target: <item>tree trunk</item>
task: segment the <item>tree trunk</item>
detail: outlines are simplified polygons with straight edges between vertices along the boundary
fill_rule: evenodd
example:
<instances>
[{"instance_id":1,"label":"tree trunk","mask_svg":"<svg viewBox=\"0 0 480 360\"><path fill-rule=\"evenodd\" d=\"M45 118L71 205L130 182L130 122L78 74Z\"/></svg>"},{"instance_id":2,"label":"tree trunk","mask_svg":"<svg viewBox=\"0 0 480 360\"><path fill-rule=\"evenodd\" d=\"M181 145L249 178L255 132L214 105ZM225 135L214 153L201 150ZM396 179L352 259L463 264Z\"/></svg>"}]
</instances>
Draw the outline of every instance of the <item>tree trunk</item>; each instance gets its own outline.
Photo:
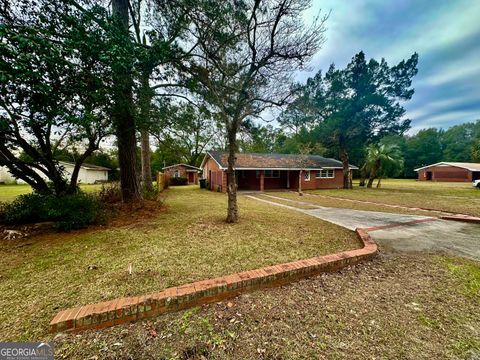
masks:
<instances>
[{"instance_id":1,"label":"tree trunk","mask_svg":"<svg viewBox=\"0 0 480 360\"><path fill-rule=\"evenodd\" d=\"M113 120L116 128L116 132L118 143L118 154L120 169L120 177L122 196L123 202L134 202L142 199L137 177L136 156L136 135L135 120L133 114L133 97L132 93L133 83L131 68L132 64L127 61L127 64L115 64L113 73L114 87L114 105ZM126 42L129 41L128 28L129 24L128 11L128 0L112 0L112 12L117 18L116 20L120 31L124 36L118 38ZM127 44L119 43L119 47L123 47Z\"/></svg>"},{"instance_id":2,"label":"tree trunk","mask_svg":"<svg viewBox=\"0 0 480 360\"><path fill-rule=\"evenodd\" d=\"M364 187L365 186L366 178L366 171L365 167L366 167L365 165L361 168L360 173L360 180L359 185L360 187Z\"/></svg>"},{"instance_id":3,"label":"tree trunk","mask_svg":"<svg viewBox=\"0 0 480 360\"><path fill-rule=\"evenodd\" d=\"M350 176L349 159L347 151L343 148L340 153L340 157L342 162L343 168L343 188L346 189L351 189L352 185Z\"/></svg>"},{"instance_id":4,"label":"tree trunk","mask_svg":"<svg viewBox=\"0 0 480 360\"><path fill-rule=\"evenodd\" d=\"M377 160L374 165L370 173L369 180L367 186L367 188L372 188L373 183L375 179L376 179L378 175L378 171L380 167L380 162L381 161Z\"/></svg>"},{"instance_id":5,"label":"tree trunk","mask_svg":"<svg viewBox=\"0 0 480 360\"><path fill-rule=\"evenodd\" d=\"M153 191L153 187L151 171L151 154L149 138L149 133L151 108L151 104L153 96L153 92L150 87L149 80L151 73L149 69L143 71L141 78L141 88L139 93L140 99L139 98L140 106L140 124L141 146L141 162L142 184L144 189L149 192Z\"/></svg>"},{"instance_id":6,"label":"tree trunk","mask_svg":"<svg viewBox=\"0 0 480 360\"><path fill-rule=\"evenodd\" d=\"M381 184L381 177L379 177L378 180L376 187L376 188L380 188Z\"/></svg>"},{"instance_id":7,"label":"tree trunk","mask_svg":"<svg viewBox=\"0 0 480 360\"><path fill-rule=\"evenodd\" d=\"M152 177L151 170L151 157L149 133L146 129L142 128L140 132L141 132L141 156L142 178L142 183L145 190L149 192L153 191Z\"/></svg>"},{"instance_id":8,"label":"tree trunk","mask_svg":"<svg viewBox=\"0 0 480 360\"><path fill-rule=\"evenodd\" d=\"M81 166L86 159L96 150L98 149L98 147L92 144L90 144L86 151L76 160L73 171L70 178L70 182L68 186L67 193L72 194L76 192L77 191L77 187L78 177Z\"/></svg>"},{"instance_id":9,"label":"tree trunk","mask_svg":"<svg viewBox=\"0 0 480 360\"><path fill-rule=\"evenodd\" d=\"M301 196L303 195L302 190L302 185L301 187L302 181L302 170L299 170L299 177L298 182L299 180L298 191L299 195Z\"/></svg>"},{"instance_id":10,"label":"tree trunk","mask_svg":"<svg viewBox=\"0 0 480 360\"><path fill-rule=\"evenodd\" d=\"M226 223L236 223L238 220L237 195L237 189L236 178L234 170L235 163L236 143L236 134L229 134L229 142L228 146L229 154L228 158L227 181L228 207L227 208L227 216Z\"/></svg>"}]
</instances>

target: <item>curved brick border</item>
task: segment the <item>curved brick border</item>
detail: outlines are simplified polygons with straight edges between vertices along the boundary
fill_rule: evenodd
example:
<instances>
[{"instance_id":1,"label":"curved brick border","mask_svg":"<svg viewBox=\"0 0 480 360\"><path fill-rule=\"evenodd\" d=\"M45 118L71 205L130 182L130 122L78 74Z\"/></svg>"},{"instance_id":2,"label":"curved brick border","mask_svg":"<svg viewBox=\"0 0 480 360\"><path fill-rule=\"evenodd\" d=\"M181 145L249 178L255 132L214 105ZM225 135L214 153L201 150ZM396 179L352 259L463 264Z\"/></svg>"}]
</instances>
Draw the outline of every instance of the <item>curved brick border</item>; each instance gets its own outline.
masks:
<instances>
[{"instance_id":1,"label":"curved brick border","mask_svg":"<svg viewBox=\"0 0 480 360\"><path fill-rule=\"evenodd\" d=\"M446 220L458 221L463 222L476 223L480 223L480 218L462 214L453 214L455 215L447 216L442 216L439 218Z\"/></svg>"},{"instance_id":2,"label":"curved brick border","mask_svg":"<svg viewBox=\"0 0 480 360\"><path fill-rule=\"evenodd\" d=\"M242 293L249 292L254 290L286 284L299 279L325 272L335 271L350 265L356 264L361 261L373 258L378 252L377 246L365 229L356 229L357 236L364 244L363 248L276 265L197 282L177 287L169 288L162 291L142 296L122 298L100 303L87 305L60 311L50 323L50 332L69 331L80 331L90 329L99 329L180 310L237 296Z\"/></svg>"}]
</instances>

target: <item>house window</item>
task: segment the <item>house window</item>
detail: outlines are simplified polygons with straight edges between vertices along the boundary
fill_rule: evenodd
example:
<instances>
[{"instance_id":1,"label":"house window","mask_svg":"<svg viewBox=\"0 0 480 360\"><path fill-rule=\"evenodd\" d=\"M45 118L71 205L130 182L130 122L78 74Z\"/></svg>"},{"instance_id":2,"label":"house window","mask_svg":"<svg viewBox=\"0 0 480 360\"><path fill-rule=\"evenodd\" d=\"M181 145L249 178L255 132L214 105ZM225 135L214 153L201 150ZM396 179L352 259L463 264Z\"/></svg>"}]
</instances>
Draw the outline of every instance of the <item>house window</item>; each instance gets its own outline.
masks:
<instances>
[{"instance_id":1,"label":"house window","mask_svg":"<svg viewBox=\"0 0 480 360\"><path fill-rule=\"evenodd\" d=\"M174 173L174 177L176 178L180 177L179 170L175 170Z\"/></svg>"},{"instance_id":2,"label":"house window","mask_svg":"<svg viewBox=\"0 0 480 360\"><path fill-rule=\"evenodd\" d=\"M317 170L316 173L316 178L334 178L334 170L332 169L325 169L323 170Z\"/></svg>"},{"instance_id":3,"label":"house window","mask_svg":"<svg viewBox=\"0 0 480 360\"><path fill-rule=\"evenodd\" d=\"M265 170L265 178L279 178L280 176L280 171L278 170Z\"/></svg>"},{"instance_id":4,"label":"house window","mask_svg":"<svg viewBox=\"0 0 480 360\"><path fill-rule=\"evenodd\" d=\"M278 170L264 170L264 178L280 178L280 171ZM256 173L256 177L259 178L260 176L260 170L257 170Z\"/></svg>"},{"instance_id":5,"label":"house window","mask_svg":"<svg viewBox=\"0 0 480 360\"><path fill-rule=\"evenodd\" d=\"M310 181L310 171L306 170L308 171L304 171L303 177L304 175L304 181Z\"/></svg>"}]
</instances>

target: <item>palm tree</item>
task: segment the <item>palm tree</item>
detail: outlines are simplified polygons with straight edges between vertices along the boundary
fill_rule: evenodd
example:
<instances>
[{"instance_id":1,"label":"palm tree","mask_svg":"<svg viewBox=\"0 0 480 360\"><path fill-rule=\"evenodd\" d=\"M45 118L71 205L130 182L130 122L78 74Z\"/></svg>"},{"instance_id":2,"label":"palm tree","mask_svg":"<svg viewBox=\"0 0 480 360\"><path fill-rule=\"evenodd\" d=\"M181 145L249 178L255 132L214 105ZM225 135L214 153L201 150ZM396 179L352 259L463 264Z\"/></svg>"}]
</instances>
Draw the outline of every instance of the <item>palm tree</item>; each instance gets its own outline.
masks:
<instances>
[{"instance_id":1,"label":"palm tree","mask_svg":"<svg viewBox=\"0 0 480 360\"><path fill-rule=\"evenodd\" d=\"M398 175L402 170L404 162L402 153L399 147L393 144L372 144L367 147L367 154L365 168L366 173L369 174L369 179L367 184L367 188L371 188L375 179L378 178L377 187L380 187L381 178L388 175L393 176Z\"/></svg>"}]
</instances>

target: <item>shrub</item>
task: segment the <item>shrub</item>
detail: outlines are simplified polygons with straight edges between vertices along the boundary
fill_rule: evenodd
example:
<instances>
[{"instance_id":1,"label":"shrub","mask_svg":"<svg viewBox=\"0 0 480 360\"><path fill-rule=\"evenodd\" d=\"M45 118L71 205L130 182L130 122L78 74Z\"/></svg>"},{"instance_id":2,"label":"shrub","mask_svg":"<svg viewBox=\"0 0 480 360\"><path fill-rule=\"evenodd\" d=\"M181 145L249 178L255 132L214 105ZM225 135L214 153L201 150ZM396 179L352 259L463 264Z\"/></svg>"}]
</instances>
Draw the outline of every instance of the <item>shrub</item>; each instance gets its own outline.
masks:
<instances>
[{"instance_id":1,"label":"shrub","mask_svg":"<svg viewBox=\"0 0 480 360\"><path fill-rule=\"evenodd\" d=\"M114 203L121 202L122 200L122 195L120 186L118 182L113 182L109 183L103 184L101 189L98 194L98 198L101 203Z\"/></svg>"},{"instance_id":2,"label":"shrub","mask_svg":"<svg viewBox=\"0 0 480 360\"><path fill-rule=\"evenodd\" d=\"M150 191L145 188L143 190L143 198L146 200L154 200L154 201L158 199L159 192L158 189L158 185L155 183L153 183L153 189Z\"/></svg>"},{"instance_id":3,"label":"shrub","mask_svg":"<svg viewBox=\"0 0 480 360\"><path fill-rule=\"evenodd\" d=\"M52 221L56 223L56 228L63 230L69 230L83 228L88 226L101 220L103 216L103 209L100 202L94 196L80 192L75 194L58 197L53 195L42 195L35 193L20 195L12 203L5 205L5 221L12 223L27 223L47 221Z\"/></svg>"},{"instance_id":4,"label":"shrub","mask_svg":"<svg viewBox=\"0 0 480 360\"><path fill-rule=\"evenodd\" d=\"M182 185L187 185L188 181L189 180L185 177L171 177L169 180L169 185L175 186Z\"/></svg>"}]
</instances>

